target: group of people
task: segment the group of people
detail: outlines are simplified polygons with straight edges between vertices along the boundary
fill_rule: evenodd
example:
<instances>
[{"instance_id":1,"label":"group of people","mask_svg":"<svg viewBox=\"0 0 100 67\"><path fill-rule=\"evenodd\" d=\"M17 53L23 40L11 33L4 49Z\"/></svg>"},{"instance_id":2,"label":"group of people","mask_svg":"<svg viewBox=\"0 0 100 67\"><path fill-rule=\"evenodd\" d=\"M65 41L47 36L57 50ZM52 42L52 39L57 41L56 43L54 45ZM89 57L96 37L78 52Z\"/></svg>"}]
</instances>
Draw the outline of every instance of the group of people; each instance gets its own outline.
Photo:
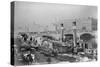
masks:
<instances>
[{"instance_id":1,"label":"group of people","mask_svg":"<svg viewBox=\"0 0 100 67\"><path fill-rule=\"evenodd\" d=\"M38 59L36 55L36 52L39 51L39 47L49 48L52 49L52 43L48 40L47 39L42 37L43 36L34 36L36 35L32 36L25 33L20 33L22 34L18 34L17 39L18 40L20 40L21 41L19 45L15 44L19 47L17 47L17 52L18 50L21 55L23 62L25 62L25 64L30 64L34 62L36 62L37 58ZM17 42L18 42L18 41L17 40Z\"/></svg>"},{"instance_id":2,"label":"group of people","mask_svg":"<svg viewBox=\"0 0 100 67\"><path fill-rule=\"evenodd\" d=\"M43 47L43 49L47 49L48 50L49 49L54 50L53 45L58 43L55 42L54 44L53 41L48 39L49 38L44 38L47 36L43 37L38 35L39 36L35 35L29 35L25 33L20 33L22 34L18 34L18 40L19 38L22 42L20 45L20 47L23 47L25 49L22 49L22 57L24 60L24 62L27 62L29 64L33 62L36 62L36 57L37 57L35 53L36 52L39 50L39 47ZM84 50L83 46L84 47L83 41L81 40L80 40L76 43L76 47L79 48L80 48L79 51L82 51L80 50L81 48L84 53L83 49ZM66 45L69 47L70 46L73 47L72 44L73 46L73 40L72 39L69 41L70 40L66 41ZM85 48L88 48L87 44L88 45L87 43L84 44L86 45ZM72 50L75 51L75 49ZM77 50L76 53L78 53ZM69 46L67 45L69 44Z\"/></svg>"}]
</instances>

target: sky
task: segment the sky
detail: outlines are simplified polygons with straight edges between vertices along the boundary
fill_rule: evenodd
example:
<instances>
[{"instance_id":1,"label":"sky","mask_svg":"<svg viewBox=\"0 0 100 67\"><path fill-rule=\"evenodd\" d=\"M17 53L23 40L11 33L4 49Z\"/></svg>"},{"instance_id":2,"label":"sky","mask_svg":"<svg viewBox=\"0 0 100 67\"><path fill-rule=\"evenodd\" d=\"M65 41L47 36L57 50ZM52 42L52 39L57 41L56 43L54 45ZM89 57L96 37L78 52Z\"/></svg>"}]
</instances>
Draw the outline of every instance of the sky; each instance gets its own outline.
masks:
<instances>
[{"instance_id":1,"label":"sky","mask_svg":"<svg viewBox=\"0 0 100 67\"><path fill-rule=\"evenodd\" d=\"M45 29L47 27L44 27L48 25L49 29L54 29L54 27L52 25L53 23L57 23L64 19L70 19L85 18L90 17L97 18L97 7L95 6L89 6L77 5L61 4L54 4L46 3L30 2L15 2L15 20L14 18L15 22L14 21L15 25L15 31L20 30L30 29L32 31L36 31L42 27Z\"/></svg>"}]
</instances>

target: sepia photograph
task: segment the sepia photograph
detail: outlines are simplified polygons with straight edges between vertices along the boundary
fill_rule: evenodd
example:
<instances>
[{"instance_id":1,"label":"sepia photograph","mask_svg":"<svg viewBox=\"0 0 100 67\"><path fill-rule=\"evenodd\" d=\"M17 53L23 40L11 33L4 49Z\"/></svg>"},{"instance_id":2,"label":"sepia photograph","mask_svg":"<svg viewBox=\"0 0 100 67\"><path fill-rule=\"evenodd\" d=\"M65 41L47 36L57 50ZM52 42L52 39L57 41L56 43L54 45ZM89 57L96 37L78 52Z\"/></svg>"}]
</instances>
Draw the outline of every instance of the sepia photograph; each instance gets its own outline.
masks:
<instances>
[{"instance_id":1,"label":"sepia photograph","mask_svg":"<svg viewBox=\"0 0 100 67\"><path fill-rule=\"evenodd\" d=\"M18 1L14 1L12 2L11 3L11 65L19 66L28 65L39 65L44 64L71 63L90 62L96 62L98 59L98 49L97 51L98 46L97 39L98 39L97 32L98 31L97 27L98 23L97 12L97 6L87 5L83 5L65 4L48 3L36 2L30 2Z\"/></svg>"}]
</instances>

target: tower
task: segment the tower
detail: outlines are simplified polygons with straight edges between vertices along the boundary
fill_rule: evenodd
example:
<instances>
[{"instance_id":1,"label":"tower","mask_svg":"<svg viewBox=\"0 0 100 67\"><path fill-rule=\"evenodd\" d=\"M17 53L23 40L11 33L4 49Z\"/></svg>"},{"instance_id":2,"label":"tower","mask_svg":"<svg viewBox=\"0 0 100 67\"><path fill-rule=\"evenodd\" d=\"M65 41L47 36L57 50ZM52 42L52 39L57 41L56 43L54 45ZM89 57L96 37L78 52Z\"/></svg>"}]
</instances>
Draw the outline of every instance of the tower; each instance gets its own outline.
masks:
<instances>
[{"instance_id":1,"label":"tower","mask_svg":"<svg viewBox=\"0 0 100 67\"><path fill-rule=\"evenodd\" d=\"M74 42L73 47L75 54L77 51L76 42L77 44L77 38L76 25L76 21L72 23L73 27L73 44Z\"/></svg>"}]
</instances>

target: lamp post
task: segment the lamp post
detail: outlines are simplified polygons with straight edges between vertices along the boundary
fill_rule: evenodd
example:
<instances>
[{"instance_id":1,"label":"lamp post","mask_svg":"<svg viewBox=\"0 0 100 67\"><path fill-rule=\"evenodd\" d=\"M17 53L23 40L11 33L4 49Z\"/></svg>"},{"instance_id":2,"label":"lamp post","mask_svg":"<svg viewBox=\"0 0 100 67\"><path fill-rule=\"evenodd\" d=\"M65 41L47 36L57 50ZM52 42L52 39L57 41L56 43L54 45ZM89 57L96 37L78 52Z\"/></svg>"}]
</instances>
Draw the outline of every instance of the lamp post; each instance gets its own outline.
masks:
<instances>
[{"instance_id":1,"label":"lamp post","mask_svg":"<svg viewBox=\"0 0 100 67\"><path fill-rule=\"evenodd\" d=\"M61 27L61 35L62 33L61 37L62 43L63 41L64 31L64 27L62 22Z\"/></svg>"}]
</instances>

